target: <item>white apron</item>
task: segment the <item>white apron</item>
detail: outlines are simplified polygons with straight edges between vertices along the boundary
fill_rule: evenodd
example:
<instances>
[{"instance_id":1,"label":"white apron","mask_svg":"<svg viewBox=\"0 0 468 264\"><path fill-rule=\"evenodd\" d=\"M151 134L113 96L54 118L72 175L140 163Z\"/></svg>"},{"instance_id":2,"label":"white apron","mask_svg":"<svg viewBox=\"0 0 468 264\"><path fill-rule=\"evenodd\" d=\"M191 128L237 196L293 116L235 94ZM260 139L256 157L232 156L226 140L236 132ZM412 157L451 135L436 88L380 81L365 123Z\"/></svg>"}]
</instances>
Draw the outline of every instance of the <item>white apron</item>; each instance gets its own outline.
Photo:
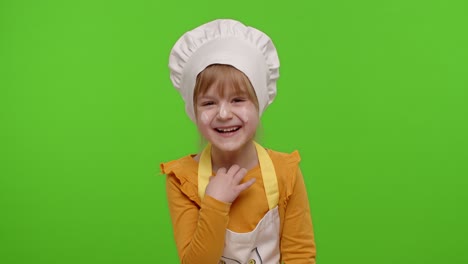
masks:
<instances>
[{"instance_id":1,"label":"white apron","mask_svg":"<svg viewBox=\"0 0 468 264\"><path fill-rule=\"evenodd\" d=\"M280 262L279 236L280 230L280 225L278 207L279 192L275 170L272 162L266 150L254 141L256 148L265 189L270 210L265 215L251 232L243 233L237 233L227 229L225 237L225 247L221 258L218 264L267 264ZM208 185L209 179L212 175L211 154L211 146L209 143L201 155L198 171L198 189L199 197L202 199L205 193L206 186Z\"/></svg>"}]
</instances>

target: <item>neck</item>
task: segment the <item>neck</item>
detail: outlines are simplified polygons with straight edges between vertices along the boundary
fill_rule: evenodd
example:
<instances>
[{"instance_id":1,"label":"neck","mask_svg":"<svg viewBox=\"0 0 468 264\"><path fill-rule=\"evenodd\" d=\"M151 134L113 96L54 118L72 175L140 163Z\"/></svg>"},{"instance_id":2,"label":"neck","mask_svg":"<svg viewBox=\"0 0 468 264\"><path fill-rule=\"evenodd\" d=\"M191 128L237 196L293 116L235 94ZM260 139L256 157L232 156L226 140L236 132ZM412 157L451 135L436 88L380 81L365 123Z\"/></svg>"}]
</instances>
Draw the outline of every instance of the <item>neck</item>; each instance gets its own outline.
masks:
<instances>
[{"instance_id":1,"label":"neck","mask_svg":"<svg viewBox=\"0 0 468 264\"><path fill-rule=\"evenodd\" d=\"M220 168L225 168L228 170L232 165L236 164L243 168L249 170L253 168L258 165L258 158L255 146L252 140L250 143L246 144L241 148L239 150L227 152L226 151L222 151L212 146L211 153L212 164L213 172L216 172Z\"/></svg>"}]
</instances>

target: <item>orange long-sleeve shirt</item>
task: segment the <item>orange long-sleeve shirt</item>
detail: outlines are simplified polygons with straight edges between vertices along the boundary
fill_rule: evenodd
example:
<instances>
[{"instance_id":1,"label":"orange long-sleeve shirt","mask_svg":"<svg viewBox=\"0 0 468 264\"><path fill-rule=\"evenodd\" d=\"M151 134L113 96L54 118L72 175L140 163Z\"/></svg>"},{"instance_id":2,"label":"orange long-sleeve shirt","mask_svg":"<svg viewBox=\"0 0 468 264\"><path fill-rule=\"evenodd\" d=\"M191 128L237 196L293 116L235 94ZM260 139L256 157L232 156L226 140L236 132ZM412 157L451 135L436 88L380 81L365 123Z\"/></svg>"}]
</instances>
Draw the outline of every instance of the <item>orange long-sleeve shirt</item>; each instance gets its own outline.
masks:
<instances>
[{"instance_id":1,"label":"orange long-sleeve shirt","mask_svg":"<svg viewBox=\"0 0 468 264\"><path fill-rule=\"evenodd\" d=\"M252 178L256 178L256 182L249 188L240 194L232 204L221 202L207 195L201 201L198 195L198 164L191 155L177 160L161 164L162 173L167 174L166 186L169 206L178 253L181 263L197 264L202 263L217 263L223 254L226 228L239 233L249 232L253 230L269 209L262 178L260 167L255 167L248 172L243 181L247 181ZM289 264L298 263L302 264L315 262L316 251L308 199L302 174L299 168L300 157L297 151L289 154L268 150L269 155L275 167L278 182L279 194L278 208L280 217L280 249L282 262Z\"/></svg>"}]
</instances>

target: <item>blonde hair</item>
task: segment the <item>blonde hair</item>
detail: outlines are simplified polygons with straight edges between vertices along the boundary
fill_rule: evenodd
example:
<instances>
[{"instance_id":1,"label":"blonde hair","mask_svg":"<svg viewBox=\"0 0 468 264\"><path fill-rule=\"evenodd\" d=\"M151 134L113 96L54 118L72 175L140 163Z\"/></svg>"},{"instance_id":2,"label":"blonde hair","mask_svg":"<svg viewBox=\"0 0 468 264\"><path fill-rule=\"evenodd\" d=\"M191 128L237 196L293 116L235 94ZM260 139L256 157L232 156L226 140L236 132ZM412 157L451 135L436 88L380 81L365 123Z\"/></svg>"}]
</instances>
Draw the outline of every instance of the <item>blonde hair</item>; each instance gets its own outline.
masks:
<instances>
[{"instance_id":1,"label":"blonde hair","mask_svg":"<svg viewBox=\"0 0 468 264\"><path fill-rule=\"evenodd\" d=\"M220 96L224 96L226 89L233 89L236 94L242 94L247 95L247 98L253 102L257 110L259 110L259 103L253 87L247 76L241 71L230 65L220 64L212 64L207 67L197 75L193 98L195 114L197 111L197 104L198 96L206 93L210 87L214 86L218 87L218 92Z\"/></svg>"}]
</instances>

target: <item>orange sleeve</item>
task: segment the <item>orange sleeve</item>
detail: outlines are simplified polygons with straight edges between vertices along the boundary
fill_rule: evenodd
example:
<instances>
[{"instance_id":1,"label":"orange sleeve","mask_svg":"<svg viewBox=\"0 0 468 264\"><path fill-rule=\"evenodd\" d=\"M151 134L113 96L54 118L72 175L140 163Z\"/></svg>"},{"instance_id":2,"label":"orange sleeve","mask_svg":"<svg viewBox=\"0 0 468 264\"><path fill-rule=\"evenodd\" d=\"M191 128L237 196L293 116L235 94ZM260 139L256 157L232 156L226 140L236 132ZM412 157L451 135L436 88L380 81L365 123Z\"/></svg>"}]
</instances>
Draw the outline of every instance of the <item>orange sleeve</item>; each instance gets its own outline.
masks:
<instances>
[{"instance_id":1,"label":"orange sleeve","mask_svg":"<svg viewBox=\"0 0 468 264\"><path fill-rule=\"evenodd\" d=\"M229 218L230 204L224 203L206 195L202 201L200 207L183 193L180 188L180 184L176 177L168 175L166 185L169 207L178 253L181 263L193 264L206 263L217 263L221 257L224 249L224 244L225 234Z\"/></svg>"},{"instance_id":2,"label":"orange sleeve","mask_svg":"<svg viewBox=\"0 0 468 264\"><path fill-rule=\"evenodd\" d=\"M284 218L283 232L281 239L281 245L282 261L286 264L292 264L296 263L301 264L309 263L314 264L316 263L316 248L314 239L312 222L311 217L308 198L302 174L299 168L298 168L295 182L292 193L288 201Z\"/></svg>"}]
</instances>

